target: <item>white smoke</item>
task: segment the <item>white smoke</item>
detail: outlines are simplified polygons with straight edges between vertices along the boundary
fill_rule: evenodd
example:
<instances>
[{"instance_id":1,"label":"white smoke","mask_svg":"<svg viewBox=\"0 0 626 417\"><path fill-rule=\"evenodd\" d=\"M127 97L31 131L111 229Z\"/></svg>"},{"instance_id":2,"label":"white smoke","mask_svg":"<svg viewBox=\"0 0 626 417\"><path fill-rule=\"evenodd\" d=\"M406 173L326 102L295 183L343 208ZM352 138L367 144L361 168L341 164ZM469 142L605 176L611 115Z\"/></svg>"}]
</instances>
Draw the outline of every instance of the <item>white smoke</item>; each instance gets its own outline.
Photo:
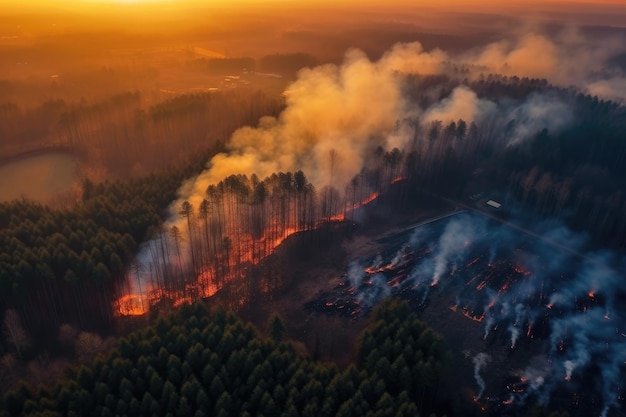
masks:
<instances>
[{"instance_id":1,"label":"white smoke","mask_svg":"<svg viewBox=\"0 0 626 417\"><path fill-rule=\"evenodd\" d=\"M482 117L496 111L496 105L489 100L479 99L477 95L467 86L461 85L453 90L450 96L443 99L426 110L423 117L423 122L427 124L434 121L441 121L445 123L462 119L468 121L480 122Z\"/></svg>"},{"instance_id":2,"label":"white smoke","mask_svg":"<svg viewBox=\"0 0 626 417\"><path fill-rule=\"evenodd\" d=\"M370 280L357 294L357 300L362 307L368 310L374 306L383 299L390 297L392 289L388 284L386 277L382 274L375 274Z\"/></svg>"},{"instance_id":3,"label":"white smoke","mask_svg":"<svg viewBox=\"0 0 626 417\"><path fill-rule=\"evenodd\" d=\"M437 244L437 252L434 258L434 269L431 281L431 285L437 285L450 263L457 262L464 259L471 244L475 242L479 237L483 237L485 234L483 227L485 223L475 222L467 222L463 216L459 219L453 218L447 225Z\"/></svg>"},{"instance_id":4,"label":"white smoke","mask_svg":"<svg viewBox=\"0 0 626 417\"><path fill-rule=\"evenodd\" d=\"M180 189L178 199L172 204L170 224L180 223L177 213L183 201L188 201L196 208L204 197L207 187L232 174L256 175L263 178L273 173L302 170L316 187L333 184L340 189L359 172L364 165L367 154L392 135L397 120L415 113L416 107L411 108L402 93L400 73L412 73L431 74L439 72L444 56L440 51L424 52L420 43L398 44L378 61L373 62L361 51L354 49L347 52L342 65L326 65L300 70L298 79L285 90L286 108L278 118L263 117L256 128L245 127L236 131L227 145L228 152L217 155L208 162L207 169L197 177L189 180ZM395 144L402 145L408 138L395 137Z\"/></svg>"},{"instance_id":5,"label":"white smoke","mask_svg":"<svg viewBox=\"0 0 626 417\"><path fill-rule=\"evenodd\" d=\"M539 404L548 404L552 385L550 376L553 372L553 366L548 358L541 356L533 357L528 366L522 371L522 380L528 384L528 392L525 392L520 395L520 401L525 401L529 394L533 394L537 395Z\"/></svg>"},{"instance_id":6,"label":"white smoke","mask_svg":"<svg viewBox=\"0 0 626 417\"><path fill-rule=\"evenodd\" d=\"M618 102L618 103L623 104L626 99L626 77L611 77L613 78L598 80L587 85L585 92L590 95Z\"/></svg>"},{"instance_id":7,"label":"white smoke","mask_svg":"<svg viewBox=\"0 0 626 417\"><path fill-rule=\"evenodd\" d=\"M486 340L490 333L501 317L501 315L496 310L499 303L500 294L489 286L484 289L488 297L488 302L485 308L484 331L483 340Z\"/></svg>"},{"instance_id":8,"label":"white smoke","mask_svg":"<svg viewBox=\"0 0 626 417\"><path fill-rule=\"evenodd\" d=\"M476 400L479 400L483 395L486 388L486 384L480 373L483 368L491 361L491 356L486 353L482 352L473 357L472 361L474 365L474 377L479 388L479 390L475 397Z\"/></svg>"},{"instance_id":9,"label":"white smoke","mask_svg":"<svg viewBox=\"0 0 626 417\"><path fill-rule=\"evenodd\" d=\"M573 120L573 113L571 107L556 97L542 94L531 94L526 101L515 107L510 112L508 118L513 124L513 128L507 141L509 145L515 145L528 138L536 134L542 129L546 129L552 134L558 133L563 129L570 125Z\"/></svg>"},{"instance_id":10,"label":"white smoke","mask_svg":"<svg viewBox=\"0 0 626 417\"><path fill-rule=\"evenodd\" d=\"M515 349L517 341L520 335L520 329L526 322L526 309L524 305L520 303L515 306L515 321L509 325L508 329L511 334L511 349Z\"/></svg>"},{"instance_id":11,"label":"white smoke","mask_svg":"<svg viewBox=\"0 0 626 417\"><path fill-rule=\"evenodd\" d=\"M350 264L348 268L348 279L350 283L351 288L355 290L359 289L362 283L365 276L364 270L360 263L356 261Z\"/></svg>"},{"instance_id":12,"label":"white smoke","mask_svg":"<svg viewBox=\"0 0 626 417\"><path fill-rule=\"evenodd\" d=\"M547 79L552 83L565 87L574 86L609 99L624 92L621 88L609 90L603 80L607 80L611 86L623 86L626 75L619 69L607 70L607 64L612 57L623 52L623 40L616 38L589 39L573 28L566 29L550 37L542 33L541 28L532 28L529 33L514 34L504 39L466 53L457 58L460 62L464 62L474 69L474 73L484 73L488 72L510 76Z\"/></svg>"},{"instance_id":13,"label":"white smoke","mask_svg":"<svg viewBox=\"0 0 626 417\"><path fill-rule=\"evenodd\" d=\"M532 78L547 78L554 79L559 73L558 48L551 40L539 34L530 33L516 39L507 39L495 42L473 53L466 56L466 62L479 67L487 68L491 72L506 75L526 76Z\"/></svg>"}]
</instances>

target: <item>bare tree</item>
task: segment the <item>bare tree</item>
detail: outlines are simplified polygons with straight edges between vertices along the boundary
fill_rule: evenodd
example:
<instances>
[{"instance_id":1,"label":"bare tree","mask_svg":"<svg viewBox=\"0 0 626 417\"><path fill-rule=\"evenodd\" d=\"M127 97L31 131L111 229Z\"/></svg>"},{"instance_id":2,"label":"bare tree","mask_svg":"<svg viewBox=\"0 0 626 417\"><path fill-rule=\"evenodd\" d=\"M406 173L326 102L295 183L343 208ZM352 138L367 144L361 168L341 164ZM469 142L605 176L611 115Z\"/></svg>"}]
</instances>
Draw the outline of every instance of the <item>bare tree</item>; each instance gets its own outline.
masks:
<instances>
[{"instance_id":1,"label":"bare tree","mask_svg":"<svg viewBox=\"0 0 626 417\"><path fill-rule=\"evenodd\" d=\"M180 243L182 239L182 235L180 231L176 225L173 225L169 230L169 235L173 242L177 257L179 273L179 279L176 280L180 290L180 286L184 288L184 282L181 282L181 280L184 280L184 275L185 273L183 269L183 265L180 248Z\"/></svg>"},{"instance_id":2,"label":"bare tree","mask_svg":"<svg viewBox=\"0 0 626 417\"><path fill-rule=\"evenodd\" d=\"M142 311L145 311L144 300L144 296L142 286L142 276L145 269L144 265L137 259L132 262L130 267L135 277L136 281L138 285L139 295L140 298Z\"/></svg>"},{"instance_id":3,"label":"bare tree","mask_svg":"<svg viewBox=\"0 0 626 417\"><path fill-rule=\"evenodd\" d=\"M182 216L187 219L187 226L189 245L189 250L191 258L192 266L192 271L195 273L197 265L195 259L193 238L192 227L192 221L194 210L193 206L187 201L182 202L182 207L179 213Z\"/></svg>"},{"instance_id":4,"label":"bare tree","mask_svg":"<svg viewBox=\"0 0 626 417\"><path fill-rule=\"evenodd\" d=\"M4 329L7 340L10 343L14 346L16 353L19 359L22 359L22 351L30 346L30 339L21 322L18 312L14 309L8 309L5 314L4 321Z\"/></svg>"}]
</instances>

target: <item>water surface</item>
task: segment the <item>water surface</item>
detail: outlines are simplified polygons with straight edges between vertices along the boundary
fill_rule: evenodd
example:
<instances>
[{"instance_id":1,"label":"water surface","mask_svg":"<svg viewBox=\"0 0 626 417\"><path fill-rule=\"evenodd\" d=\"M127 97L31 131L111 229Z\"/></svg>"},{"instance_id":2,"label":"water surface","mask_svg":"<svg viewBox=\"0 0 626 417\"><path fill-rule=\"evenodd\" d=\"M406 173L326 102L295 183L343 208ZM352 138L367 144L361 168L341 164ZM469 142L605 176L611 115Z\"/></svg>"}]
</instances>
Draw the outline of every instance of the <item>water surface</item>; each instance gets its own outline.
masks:
<instances>
[{"instance_id":1,"label":"water surface","mask_svg":"<svg viewBox=\"0 0 626 417\"><path fill-rule=\"evenodd\" d=\"M42 202L46 202L60 193L71 190L72 185L76 178L78 169L78 162L75 156L61 152L51 152L49 153L20 158L0 165L0 201L8 201L24 197L30 199Z\"/></svg>"}]
</instances>

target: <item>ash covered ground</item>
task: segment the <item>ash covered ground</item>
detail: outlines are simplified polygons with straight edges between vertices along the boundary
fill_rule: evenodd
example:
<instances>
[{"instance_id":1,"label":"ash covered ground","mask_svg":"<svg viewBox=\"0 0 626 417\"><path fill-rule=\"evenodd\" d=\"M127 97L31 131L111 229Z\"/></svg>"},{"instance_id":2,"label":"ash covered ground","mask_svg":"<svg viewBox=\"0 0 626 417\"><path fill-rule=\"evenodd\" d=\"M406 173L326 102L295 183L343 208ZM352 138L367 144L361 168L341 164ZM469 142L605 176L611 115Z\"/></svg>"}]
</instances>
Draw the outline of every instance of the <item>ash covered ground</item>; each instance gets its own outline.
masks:
<instances>
[{"instance_id":1,"label":"ash covered ground","mask_svg":"<svg viewBox=\"0 0 626 417\"><path fill-rule=\"evenodd\" d=\"M525 232L510 227L477 213L461 212L390 235L377 240L378 253L351 261L337 286L321 293L304 305L309 311L355 319L365 315L384 297L395 296L406 299L429 325L443 333L451 348L457 350L462 390L475 402L478 410L493 415L515 415L530 404L541 403L555 409L567 409L571 415L621 416L625 414L626 356L626 260L622 254L604 250L590 250L586 239L560 225L545 223Z\"/></svg>"}]
</instances>

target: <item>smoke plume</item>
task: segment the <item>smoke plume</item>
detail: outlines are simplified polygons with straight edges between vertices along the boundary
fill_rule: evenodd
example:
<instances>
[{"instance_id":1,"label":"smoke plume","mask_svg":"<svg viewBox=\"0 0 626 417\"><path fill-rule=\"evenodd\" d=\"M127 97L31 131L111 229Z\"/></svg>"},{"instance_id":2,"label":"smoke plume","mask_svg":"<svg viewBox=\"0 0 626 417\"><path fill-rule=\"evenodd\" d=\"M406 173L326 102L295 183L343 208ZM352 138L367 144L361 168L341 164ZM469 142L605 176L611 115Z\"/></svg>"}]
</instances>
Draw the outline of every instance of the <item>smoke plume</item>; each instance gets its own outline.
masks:
<instances>
[{"instance_id":1,"label":"smoke plume","mask_svg":"<svg viewBox=\"0 0 626 417\"><path fill-rule=\"evenodd\" d=\"M418 118L424 126L438 119L445 123L462 119L469 123L497 117L512 127L508 138L501 138L514 145L544 128L557 132L572 121L571 108L556 97L533 94L524 102L494 102L480 98L468 86L460 85L447 96L423 109L407 97L402 77L407 74L429 75L447 73L452 63L468 65L474 77L486 72L535 77L547 77L558 82L579 82L581 86L601 91L609 80L589 84L586 79L595 68L580 70L580 60L564 71L563 58L572 56L569 49L575 41L570 39L560 45L541 35L528 35L514 41L500 41L468 54L454 57L440 50L425 52L419 42L396 45L377 61L372 61L362 52L355 49L348 51L341 65L325 65L301 70L297 79L284 92L286 108L277 118L264 116L255 127L245 127L236 131L227 145L227 152L216 155L207 164L207 169L181 186L178 199L172 204L169 225L181 223L178 212L183 201L189 201L195 208L203 200L207 187L232 174L258 175L261 179L273 173L302 170L316 187L332 185L340 189L366 165L368 152L379 146L404 148L413 138L412 132L397 130L399 119ZM611 78L610 83L621 83L622 78Z\"/></svg>"},{"instance_id":2,"label":"smoke plume","mask_svg":"<svg viewBox=\"0 0 626 417\"><path fill-rule=\"evenodd\" d=\"M530 32L519 35L514 34L504 39L461 55L457 59L473 68L473 73L493 73L511 76L548 79L552 83L565 87L575 86L591 94L596 94L606 99L624 98L624 86L626 75L623 70L610 63L612 58L624 52L623 41L616 37L593 38L582 34L579 30L572 28L564 29L549 37L542 33L540 28L530 28ZM618 87L609 91L606 86Z\"/></svg>"},{"instance_id":3,"label":"smoke plume","mask_svg":"<svg viewBox=\"0 0 626 417\"><path fill-rule=\"evenodd\" d=\"M402 94L399 72L434 72L439 70L440 52L424 53L419 43L396 46L378 61L373 63L362 51L352 50L348 52L342 65L326 65L300 71L298 79L285 90L286 108L278 118L268 117L261 119L257 128L245 127L235 132L227 146L229 152L216 155L207 165L207 170L184 184L179 191L179 199L173 203L170 224L177 223L177 209L184 200L196 206L203 200L207 187L232 174L256 175L262 178L273 173L302 170L316 187L332 185L340 189L360 171L364 164L368 152L384 142L394 128L396 121L404 117L409 106Z\"/></svg>"},{"instance_id":4,"label":"smoke plume","mask_svg":"<svg viewBox=\"0 0 626 417\"><path fill-rule=\"evenodd\" d=\"M483 368L491 361L491 356L486 353L482 352L476 355L473 359L474 369L474 377L479 387L479 391L475 397L476 400L479 400L483 395L486 388L486 384L480 373Z\"/></svg>"}]
</instances>

